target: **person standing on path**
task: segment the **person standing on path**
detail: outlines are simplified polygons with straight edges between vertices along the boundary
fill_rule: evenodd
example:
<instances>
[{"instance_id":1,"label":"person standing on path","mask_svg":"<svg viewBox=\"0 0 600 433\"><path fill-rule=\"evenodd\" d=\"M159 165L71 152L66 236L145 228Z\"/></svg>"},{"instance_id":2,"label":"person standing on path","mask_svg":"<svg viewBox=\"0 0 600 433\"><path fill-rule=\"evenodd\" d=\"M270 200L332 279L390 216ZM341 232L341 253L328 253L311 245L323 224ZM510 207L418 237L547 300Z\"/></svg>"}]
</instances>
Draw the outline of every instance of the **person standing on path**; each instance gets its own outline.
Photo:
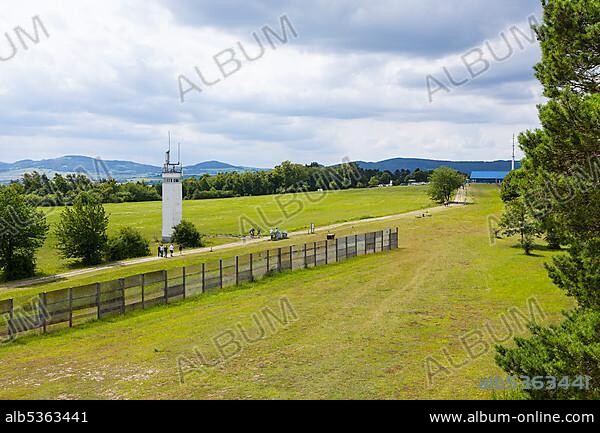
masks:
<instances>
[{"instance_id":1,"label":"person standing on path","mask_svg":"<svg viewBox=\"0 0 600 433\"><path fill-rule=\"evenodd\" d=\"M174 255L174 253L175 249L173 244L171 244L170 247L170 251L171 259Z\"/></svg>"}]
</instances>

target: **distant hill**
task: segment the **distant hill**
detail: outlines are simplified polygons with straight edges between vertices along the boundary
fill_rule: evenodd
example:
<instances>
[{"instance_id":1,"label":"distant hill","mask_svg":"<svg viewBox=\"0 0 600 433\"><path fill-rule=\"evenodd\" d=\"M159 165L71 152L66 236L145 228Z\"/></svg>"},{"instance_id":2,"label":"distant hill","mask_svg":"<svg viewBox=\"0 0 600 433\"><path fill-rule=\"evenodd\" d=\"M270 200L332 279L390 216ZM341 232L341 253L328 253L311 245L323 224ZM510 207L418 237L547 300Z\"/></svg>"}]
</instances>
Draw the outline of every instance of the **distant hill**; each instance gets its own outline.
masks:
<instances>
[{"instance_id":1,"label":"distant hill","mask_svg":"<svg viewBox=\"0 0 600 433\"><path fill-rule=\"evenodd\" d=\"M258 171L262 171L262 169L253 168L251 167L235 166L225 163L217 161L210 161L204 162L194 165L184 167L184 172L186 175L197 176L207 174L213 174L229 172L239 172Z\"/></svg>"},{"instance_id":2,"label":"distant hill","mask_svg":"<svg viewBox=\"0 0 600 433\"><path fill-rule=\"evenodd\" d=\"M119 181L144 179L151 180L158 180L161 175L161 167L128 161L114 160L102 160L85 156L71 155L53 159L37 160L24 160L13 163L0 162L0 183L20 179L24 173L36 171L52 176L56 173L64 174L75 173L85 173L95 179L111 177ZM396 158L378 162L357 162L361 168L384 171L385 170L393 171L405 169L413 171L418 168L422 170L432 170L442 166L447 166L462 172L469 174L474 171L509 171L511 167L511 161L496 161L492 162L478 161L463 162L455 161L443 161L424 159ZM232 165L227 163L216 161L208 161L184 167L185 176L198 176L228 172L238 172L261 171L265 169Z\"/></svg>"},{"instance_id":3,"label":"distant hill","mask_svg":"<svg viewBox=\"0 0 600 433\"><path fill-rule=\"evenodd\" d=\"M143 179L158 179L161 175L161 167L128 161L114 160L103 160L86 156L70 155L58 158L41 160L24 160L13 163L0 162L0 181L5 182L20 179L24 173L36 171L52 176L57 173L62 174L83 173L95 179L111 177L120 181ZM246 167L239 167L216 161L211 161L185 167L185 175L192 175L215 174L220 172L247 171L257 171L261 169Z\"/></svg>"},{"instance_id":4,"label":"distant hill","mask_svg":"<svg viewBox=\"0 0 600 433\"><path fill-rule=\"evenodd\" d=\"M160 168L158 167L128 161L108 160L104 160L83 156L76 156L71 155L58 158L34 161L35 160L23 160L10 164L4 163L0 163L0 180L6 181L18 179L25 173L36 171L50 175L57 173L63 174L76 173L83 173L95 179L112 177L118 180L123 180L139 178L154 177L160 175Z\"/></svg>"},{"instance_id":5,"label":"distant hill","mask_svg":"<svg viewBox=\"0 0 600 433\"><path fill-rule=\"evenodd\" d=\"M449 161L422 159L404 158L396 158L378 162L370 162L358 161L357 163L361 168L384 171L388 170L392 172L399 170L408 170L412 171L419 169L426 171L433 170L442 166L446 166L470 175L474 171L511 171L511 161L507 160L503 160L490 162L480 161ZM520 163L517 162L517 167L520 167Z\"/></svg>"}]
</instances>

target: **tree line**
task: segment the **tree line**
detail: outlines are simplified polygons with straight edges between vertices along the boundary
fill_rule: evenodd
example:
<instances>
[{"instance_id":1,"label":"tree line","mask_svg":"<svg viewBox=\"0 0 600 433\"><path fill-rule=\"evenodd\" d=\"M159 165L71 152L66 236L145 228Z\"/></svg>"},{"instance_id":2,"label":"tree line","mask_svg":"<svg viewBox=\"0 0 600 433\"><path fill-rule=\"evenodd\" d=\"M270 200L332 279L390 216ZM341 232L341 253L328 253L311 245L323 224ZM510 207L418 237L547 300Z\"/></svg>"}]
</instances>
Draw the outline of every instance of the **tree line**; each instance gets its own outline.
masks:
<instances>
[{"instance_id":1,"label":"tree line","mask_svg":"<svg viewBox=\"0 0 600 433\"><path fill-rule=\"evenodd\" d=\"M375 187L381 184L403 185L412 182L427 182L431 173L418 169L413 172L406 170L388 171L366 170L353 163L344 164L334 167L325 167L315 162L309 165L297 164L286 161L269 171L251 172L233 172L185 178L183 182L183 195L185 200L191 200L268 195L300 191L337 190ZM162 193L162 184L158 182L132 181L120 183L114 179L104 179L94 180L83 174L55 174L52 178L43 173L34 172L24 174L22 179L0 189L13 188L34 206L45 207L72 205L81 193L85 193L99 203L112 203L160 201Z\"/></svg>"},{"instance_id":2,"label":"tree line","mask_svg":"<svg viewBox=\"0 0 600 433\"><path fill-rule=\"evenodd\" d=\"M161 197L161 188L159 184L154 185L141 181L120 183L113 179L106 179L94 180L84 174L69 174L65 175L55 174L51 179L45 173L34 172L30 173L25 173L21 180L12 183L4 188L8 187L13 188L25 197L28 202L36 206L45 207L72 205L81 193L85 193L99 203L119 203L128 202L159 201Z\"/></svg>"},{"instance_id":3,"label":"tree line","mask_svg":"<svg viewBox=\"0 0 600 433\"><path fill-rule=\"evenodd\" d=\"M190 200L231 197L268 195L295 192L308 192L322 190L340 190L375 187L381 184L403 185L411 181L420 182L427 182L431 173L418 169L413 172L406 170L398 170L394 172L364 169L353 163L347 163L334 167L325 167L315 162L309 165L297 164L286 161L269 171L251 172L240 173L236 172L213 175L207 175L197 178L193 177L185 179L183 183L184 198Z\"/></svg>"}]
</instances>

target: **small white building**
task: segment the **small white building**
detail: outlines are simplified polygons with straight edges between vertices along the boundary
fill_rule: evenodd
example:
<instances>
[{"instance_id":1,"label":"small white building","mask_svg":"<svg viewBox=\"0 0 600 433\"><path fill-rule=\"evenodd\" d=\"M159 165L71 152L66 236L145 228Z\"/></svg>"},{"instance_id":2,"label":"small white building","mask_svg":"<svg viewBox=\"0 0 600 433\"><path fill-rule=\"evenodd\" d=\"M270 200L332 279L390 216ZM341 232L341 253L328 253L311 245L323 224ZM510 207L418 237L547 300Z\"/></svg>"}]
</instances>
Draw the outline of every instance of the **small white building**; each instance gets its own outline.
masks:
<instances>
[{"instance_id":1,"label":"small white building","mask_svg":"<svg viewBox=\"0 0 600 433\"><path fill-rule=\"evenodd\" d=\"M183 168L181 162L171 163L171 150L166 152L165 163L163 169L162 182L162 238L163 242L171 242L174 227L178 225L182 222L183 210L182 211L183 201L183 187L182 183L183 177Z\"/></svg>"}]
</instances>

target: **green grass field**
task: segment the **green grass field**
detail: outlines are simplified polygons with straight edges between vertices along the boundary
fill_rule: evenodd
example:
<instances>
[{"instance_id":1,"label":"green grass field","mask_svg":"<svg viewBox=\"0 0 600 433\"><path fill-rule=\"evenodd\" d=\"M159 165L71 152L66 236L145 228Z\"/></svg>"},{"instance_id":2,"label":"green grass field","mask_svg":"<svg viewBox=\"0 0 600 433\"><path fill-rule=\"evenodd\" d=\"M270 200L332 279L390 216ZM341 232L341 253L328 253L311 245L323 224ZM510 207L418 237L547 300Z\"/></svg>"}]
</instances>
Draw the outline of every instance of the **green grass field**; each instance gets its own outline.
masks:
<instances>
[{"instance_id":1,"label":"green grass field","mask_svg":"<svg viewBox=\"0 0 600 433\"><path fill-rule=\"evenodd\" d=\"M432 204L428 197L426 187L399 187L393 188L369 189L327 192L324 196L319 193L292 195L252 197L216 200L184 201L184 218L193 221L207 238L209 245L217 245L234 241L241 235L240 218L245 215L246 227L250 230L249 221L252 221L266 233L270 228L277 227L290 231L307 229L311 223L321 226L370 217L379 217L426 208ZM110 216L109 234L115 234L120 227L131 226L141 231L147 239L153 241L161 237L161 202L156 202L139 203L110 204L105 207ZM61 209L45 209L48 214L48 221L51 226L51 232L43 248L38 253L38 267L41 275L52 275L73 269L76 265L59 257L54 246L56 242L53 232L55 226L60 219Z\"/></svg>"},{"instance_id":2,"label":"green grass field","mask_svg":"<svg viewBox=\"0 0 600 433\"><path fill-rule=\"evenodd\" d=\"M218 398L378 398L391 399L466 398L487 399L495 396L477 388L481 378L503 374L494 364L492 349L447 375L439 375L433 387L427 385L425 361L430 355L444 363L443 349L459 364L468 358L459 338L470 331L492 328L499 337L506 334L500 317L514 306L526 312L527 300L534 295L548 317L546 323L559 320L561 311L572 304L549 280L543 265L554 253L539 250L536 256L525 256L514 244L514 240L503 240L491 247L487 227L488 215L499 214L502 207L496 186L478 186L473 189L474 205L446 210L426 219L402 219L354 227L358 231L400 225L400 250L364 257L327 267L284 274L256 283L191 300L40 337L27 337L0 348L0 399L31 398L54 399L83 398L117 399ZM239 342L241 328L253 338L260 332L252 318L266 307L279 312L278 301L287 297L299 319L273 331L267 327L265 337L254 344L241 343L242 352L218 366L187 376L184 385L179 384L177 362L182 356L196 361L195 348L211 361L221 358L211 339L230 331Z\"/></svg>"}]
</instances>

